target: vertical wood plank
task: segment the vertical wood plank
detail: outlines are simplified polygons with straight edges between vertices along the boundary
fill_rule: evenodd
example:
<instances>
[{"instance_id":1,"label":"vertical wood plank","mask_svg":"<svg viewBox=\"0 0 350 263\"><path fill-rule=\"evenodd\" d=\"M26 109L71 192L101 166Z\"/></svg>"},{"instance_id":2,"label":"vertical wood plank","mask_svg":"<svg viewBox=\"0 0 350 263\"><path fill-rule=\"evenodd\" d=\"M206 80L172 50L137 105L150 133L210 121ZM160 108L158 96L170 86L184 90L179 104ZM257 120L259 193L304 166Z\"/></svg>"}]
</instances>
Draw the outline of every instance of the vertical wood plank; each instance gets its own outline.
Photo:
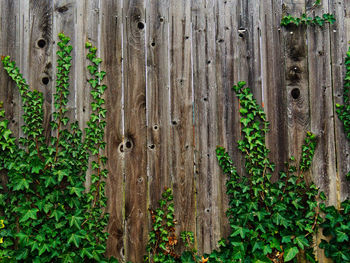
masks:
<instances>
[{"instance_id":1,"label":"vertical wood plank","mask_svg":"<svg viewBox=\"0 0 350 263\"><path fill-rule=\"evenodd\" d=\"M332 26L331 35L331 57L333 93L334 104L343 104L343 96L345 72L346 72L345 65L345 57L348 50L348 45L350 38L350 15L348 11L350 10L350 1L344 1L346 2L329 0L330 13L335 14L337 22ZM342 122L339 119L336 113L335 120L335 130L337 170L337 198L338 204L350 196L350 184L345 175L350 171L350 143L345 134Z\"/></svg>"},{"instance_id":2,"label":"vertical wood plank","mask_svg":"<svg viewBox=\"0 0 350 263\"><path fill-rule=\"evenodd\" d=\"M171 87L170 91L171 107L171 122L172 126L171 131L172 155L172 173L174 180L173 186L174 192L174 197L175 217L179 223L178 233L185 230L195 232L195 210L194 179L194 156L193 147L194 143L193 130L193 113L192 109L193 105L192 83L192 48L191 13L191 1L180 0L178 1L172 1L170 7L170 14L171 24L170 28L171 36L170 59L171 65Z\"/></svg>"},{"instance_id":3,"label":"vertical wood plank","mask_svg":"<svg viewBox=\"0 0 350 263\"><path fill-rule=\"evenodd\" d=\"M27 51L27 56L26 67L28 67L27 71L28 75L27 80L32 89L38 90L42 92L44 101L43 105L44 111L44 123L45 135L48 139L50 135L50 127L53 89L52 74L52 47L53 43L52 38L52 5L51 1L45 0L41 0L37 1L29 1L29 20L28 22L30 26L27 37L29 37L29 46Z\"/></svg>"},{"instance_id":4,"label":"vertical wood plank","mask_svg":"<svg viewBox=\"0 0 350 263\"><path fill-rule=\"evenodd\" d=\"M11 59L16 61L18 65L20 56L19 45L21 20L20 17L20 9L19 0L14 1L0 1L0 11L1 17L0 24L0 53L3 57L9 55ZM2 108L5 112L5 116L9 121L8 127L13 132L13 136L18 137L20 128L20 112L19 108L21 104L21 101L18 89L1 65L0 68L0 101L3 103ZM6 171L0 171L0 182L2 187L6 189L7 180Z\"/></svg>"},{"instance_id":5,"label":"vertical wood plank","mask_svg":"<svg viewBox=\"0 0 350 263\"><path fill-rule=\"evenodd\" d=\"M267 115L267 119L270 123L270 130L267 136L266 144L271 151L269 155L272 161L277 165L274 173L273 180L278 178L278 172L284 168L284 164L288 157L288 133L287 129L288 125L286 117L287 113L287 102L285 89L280 89L285 86L284 79L284 66L283 55L282 36L279 29L279 25L281 20L282 8L279 1L272 0L262 1L261 9L260 13L261 27L260 45L262 54L262 77L263 81L262 86L262 104Z\"/></svg>"},{"instance_id":6,"label":"vertical wood plank","mask_svg":"<svg viewBox=\"0 0 350 263\"><path fill-rule=\"evenodd\" d=\"M124 153L125 145L123 145L123 103L122 99L123 85L123 60L122 41L123 27L122 4L121 0L111 2L101 1L102 24L100 24L101 36L100 48L104 66L103 70L107 72L104 81L107 86L105 96L107 113L106 120L107 124L106 129L106 156L108 157L107 168L110 171L107 179L106 189L108 200L108 211L110 215L108 228L109 236L107 243L107 256L113 256L121 260L125 260L124 245L124 182Z\"/></svg>"},{"instance_id":7,"label":"vertical wood plank","mask_svg":"<svg viewBox=\"0 0 350 263\"><path fill-rule=\"evenodd\" d=\"M124 45L125 49L125 100L125 145L126 149L125 156L125 207L126 233L126 259L133 262L141 262L146 247L148 230L147 221L148 213L147 208L147 190L148 186L147 173L147 157L146 146L147 140L146 117L146 86L145 63L145 5L144 0L125 0L123 9L125 13L124 22L125 41Z\"/></svg>"},{"instance_id":8,"label":"vertical wood plank","mask_svg":"<svg viewBox=\"0 0 350 263\"><path fill-rule=\"evenodd\" d=\"M289 157L294 156L298 160L299 160L306 131L310 129L309 89L308 85L307 42L306 27L298 27L291 25L286 28L282 28L283 34L285 61L285 74L284 76L286 88L285 87L287 108L288 126L288 147L286 147ZM281 7L285 9L284 11L296 17L305 12L305 0L301 0L299 1L291 1L287 2Z\"/></svg>"},{"instance_id":9,"label":"vertical wood plank","mask_svg":"<svg viewBox=\"0 0 350 263\"><path fill-rule=\"evenodd\" d=\"M148 123L147 132L147 148L149 179L149 199L151 209L158 207L158 202L165 187L172 187L171 162L171 142L170 131L171 127L170 114L170 89L169 32L169 1L164 1L148 0L146 5L147 7L147 37L146 41L147 61L147 119Z\"/></svg>"},{"instance_id":10,"label":"vertical wood plank","mask_svg":"<svg viewBox=\"0 0 350 263\"><path fill-rule=\"evenodd\" d=\"M217 100L216 110L217 110L217 144L225 147L235 161L238 171L242 172L244 165L242 156L238 151L236 142L239 138L240 134L239 130L238 101L231 87L242 77L242 80L247 79L240 75L244 70L248 71L246 67L235 66L239 65L240 49L238 41L238 25L236 19L240 11L240 2L229 0L227 1L216 1L216 12L215 16L216 24L216 70ZM220 231L225 238L229 233L230 229L226 215L226 211L228 207L228 199L226 193L226 177L220 169L220 188L219 215ZM217 161L214 166L218 167Z\"/></svg>"},{"instance_id":11,"label":"vertical wood plank","mask_svg":"<svg viewBox=\"0 0 350 263\"><path fill-rule=\"evenodd\" d=\"M336 169L334 131L334 117L332 97L332 89L330 60L330 27L327 23L324 27L310 27L307 29L308 41L308 59L310 95L310 103L311 131L318 136L318 145L313 162L312 171L315 182L327 195L329 204L336 205ZM328 12L328 3L324 1L322 8L315 13L319 15Z\"/></svg>"},{"instance_id":12,"label":"vertical wood plank","mask_svg":"<svg viewBox=\"0 0 350 263\"><path fill-rule=\"evenodd\" d=\"M71 67L71 72L69 76L69 82L70 86L69 89L70 93L68 97L67 110L67 117L69 117L71 121L77 119L76 102L76 98L77 98L75 82L76 74L76 65L75 67L76 59L75 59L77 52L76 47L78 43L75 43L76 28L77 14L77 1L69 0L53 0L53 29L52 27L53 36L52 36L56 44L58 41L58 34L63 33L70 38L69 44L73 46L73 49L71 53L72 58ZM58 49L57 44L52 46L53 56L53 68L56 69L56 60L57 58L56 53ZM53 77L54 75L54 81L56 78L56 72L52 72Z\"/></svg>"},{"instance_id":13,"label":"vertical wood plank","mask_svg":"<svg viewBox=\"0 0 350 263\"><path fill-rule=\"evenodd\" d=\"M218 241L221 237L220 223L217 219L219 211L220 175L215 156L215 149L218 142L217 123L217 119L224 116L217 116L216 108L217 104L216 68L215 13L215 1L192 1L192 13L193 51L193 80L194 102L195 148L197 205L196 222L197 244L198 249L203 253L210 253L216 246Z\"/></svg>"},{"instance_id":14,"label":"vertical wood plank","mask_svg":"<svg viewBox=\"0 0 350 263\"><path fill-rule=\"evenodd\" d=\"M14 1L1 1L0 4L1 24L0 31L0 51L2 56L10 55L11 59L16 61L18 66L20 62L19 40L20 26L20 8L18 0ZM17 137L19 133L19 109L21 102L18 90L13 81L11 81L1 64L0 75L0 80L1 84L0 89L0 99L3 103L3 108L5 111L5 115L9 122L9 127L13 133L13 135Z\"/></svg>"},{"instance_id":15,"label":"vertical wood plank","mask_svg":"<svg viewBox=\"0 0 350 263\"><path fill-rule=\"evenodd\" d=\"M321 28L319 27L307 27L308 49L308 70L309 74L310 106L311 131L318 136L318 144L312 164L312 172L313 180L322 192L323 190L328 198L327 203L331 205L336 205L337 201L337 196L336 189L337 183L335 145L334 123L335 113L334 111L331 68L330 31L331 27L327 24ZM323 1L322 8L315 9L315 15L322 15L322 13L328 13L329 7L327 1ZM316 253L316 259L322 262L329 262L324 255L323 251L318 249ZM323 235L319 232L316 236L316 244L318 245Z\"/></svg>"}]
</instances>

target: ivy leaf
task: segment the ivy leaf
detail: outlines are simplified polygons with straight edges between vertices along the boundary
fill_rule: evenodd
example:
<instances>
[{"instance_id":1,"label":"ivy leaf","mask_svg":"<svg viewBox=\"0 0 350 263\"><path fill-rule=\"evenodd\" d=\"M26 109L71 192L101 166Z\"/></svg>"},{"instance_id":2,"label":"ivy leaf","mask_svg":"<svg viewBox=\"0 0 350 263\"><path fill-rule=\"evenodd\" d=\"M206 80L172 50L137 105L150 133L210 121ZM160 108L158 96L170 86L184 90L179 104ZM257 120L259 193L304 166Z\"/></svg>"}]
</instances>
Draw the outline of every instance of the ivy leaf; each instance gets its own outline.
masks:
<instances>
[{"instance_id":1,"label":"ivy leaf","mask_svg":"<svg viewBox=\"0 0 350 263\"><path fill-rule=\"evenodd\" d=\"M83 218L78 216L74 216L74 215L70 217L69 222L70 227L72 227L74 224L79 230L81 227L81 222Z\"/></svg>"},{"instance_id":2,"label":"ivy leaf","mask_svg":"<svg viewBox=\"0 0 350 263\"><path fill-rule=\"evenodd\" d=\"M29 189L29 183L31 183L31 181L30 181L25 178L22 178L14 185L13 190L15 191L27 189Z\"/></svg>"},{"instance_id":3,"label":"ivy leaf","mask_svg":"<svg viewBox=\"0 0 350 263\"><path fill-rule=\"evenodd\" d=\"M73 232L68 240L68 244L74 243L74 244L78 249L80 241L81 237L78 235L74 233Z\"/></svg>"},{"instance_id":4,"label":"ivy leaf","mask_svg":"<svg viewBox=\"0 0 350 263\"><path fill-rule=\"evenodd\" d=\"M340 243L345 241L349 241L348 235L344 232L338 229L336 229L336 235L337 239L336 237L337 242L341 242Z\"/></svg>"},{"instance_id":5,"label":"ivy leaf","mask_svg":"<svg viewBox=\"0 0 350 263\"><path fill-rule=\"evenodd\" d=\"M291 247L287 249L284 254L284 261L286 262L292 260L299 252L298 248L296 247Z\"/></svg>"},{"instance_id":6,"label":"ivy leaf","mask_svg":"<svg viewBox=\"0 0 350 263\"><path fill-rule=\"evenodd\" d=\"M297 244L303 251L304 247L310 246L309 245L309 243L307 239L303 236L299 236L294 239L294 243Z\"/></svg>"},{"instance_id":7,"label":"ivy leaf","mask_svg":"<svg viewBox=\"0 0 350 263\"><path fill-rule=\"evenodd\" d=\"M21 218L19 222L21 223L26 221L30 218L35 220L36 218L37 220L37 212L40 211L36 208L32 209L30 209L26 211L26 212Z\"/></svg>"}]
</instances>

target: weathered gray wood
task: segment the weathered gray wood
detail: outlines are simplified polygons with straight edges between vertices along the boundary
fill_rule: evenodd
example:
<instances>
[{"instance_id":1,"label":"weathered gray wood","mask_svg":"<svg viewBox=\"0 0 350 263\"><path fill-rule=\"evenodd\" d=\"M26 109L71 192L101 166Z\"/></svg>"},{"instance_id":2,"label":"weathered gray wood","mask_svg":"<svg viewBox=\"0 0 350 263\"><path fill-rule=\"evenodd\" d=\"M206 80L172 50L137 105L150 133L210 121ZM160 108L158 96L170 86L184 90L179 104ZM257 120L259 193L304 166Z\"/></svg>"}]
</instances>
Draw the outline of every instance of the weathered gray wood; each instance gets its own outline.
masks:
<instances>
[{"instance_id":1,"label":"weathered gray wood","mask_svg":"<svg viewBox=\"0 0 350 263\"><path fill-rule=\"evenodd\" d=\"M321 190L325 192L328 198L326 203L333 205L337 205L336 182L337 178L336 172L335 138L334 129L334 112L332 99L333 93L331 69L330 65L331 61L331 57L329 25L325 25L323 28L317 27L310 27L307 29L308 45L308 63L310 100L310 109L311 131L318 136L318 143L312 165L312 176L315 183ZM322 250L317 250L317 259L321 262L328 262ZM328 11L328 2L324 1L323 8L318 9L314 12L318 15ZM322 236L320 231L316 236L316 243L318 245Z\"/></svg>"},{"instance_id":2,"label":"weathered gray wood","mask_svg":"<svg viewBox=\"0 0 350 263\"><path fill-rule=\"evenodd\" d=\"M350 9L350 1L337 1L331 0L329 3L330 12L334 14L337 18L336 23L332 26L331 35L331 53L333 94L334 104L343 104L343 89L345 73L345 57L348 50L348 45L350 38L350 14L346 11ZM335 118L335 133L337 157L337 197L338 205L350 195L350 185L348 180L346 180L346 175L350 170L350 142L346 137L342 123L336 115Z\"/></svg>"},{"instance_id":3,"label":"weathered gray wood","mask_svg":"<svg viewBox=\"0 0 350 263\"><path fill-rule=\"evenodd\" d=\"M217 103L216 68L215 9L215 1L192 1L192 25L193 47L193 85L194 99L195 151L197 204L196 205L196 222L197 244L198 249L204 253L210 253L216 246L221 237L220 222L216 219L219 212L220 196L220 175L215 157L215 149L218 142L217 123L217 119L223 118L223 116L218 116L216 111Z\"/></svg>"},{"instance_id":4,"label":"weathered gray wood","mask_svg":"<svg viewBox=\"0 0 350 263\"><path fill-rule=\"evenodd\" d=\"M174 192L174 200L175 216L178 221L177 234L182 231L190 231L195 232L195 202L194 167L194 158L193 113L192 109L193 105L193 96L192 91L193 87L192 70L192 46L193 40L191 26L191 1L180 0L178 1L172 1L170 7L170 18L171 45L170 49L171 77L170 82L171 120L172 168L172 173L174 180L173 186Z\"/></svg>"},{"instance_id":5,"label":"weathered gray wood","mask_svg":"<svg viewBox=\"0 0 350 263\"><path fill-rule=\"evenodd\" d=\"M25 50L28 56L26 61L28 69L27 74L27 80L32 89L38 90L43 93L44 103L43 102L44 112L44 123L45 134L47 138L51 135L50 128L52 101L52 91L54 86L52 80L52 47L53 43L52 28L52 2L47 0L41 0L37 1L30 1L29 6L29 23L30 27L27 32L27 37L29 37L29 44L28 49Z\"/></svg>"},{"instance_id":6,"label":"weathered gray wood","mask_svg":"<svg viewBox=\"0 0 350 263\"><path fill-rule=\"evenodd\" d=\"M273 159L280 168L289 154L299 158L306 130L312 130L319 138L312 173L313 179L329 196L329 203L337 204L349 196L350 187L344 176L350 169L350 144L344 134L342 125L335 113L335 103L342 103L344 59L350 37L350 3L346 1L322 1L323 9L315 9L315 14L326 12L335 13L337 21L334 26L316 27L280 27L282 10L298 17L312 1L308 0L279 0L250 1L242 0L157 1L153 0L87 0L81 1L65 0L11 1L0 1L1 24L0 33L0 50L2 55L10 54L15 60L33 88L43 91L45 99L45 127L48 127L54 89L57 33L63 32L70 37L74 47L69 110L69 117L76 117L84 128L90 112L90 98L87 77L84 42L88 40L98 47L103 61L101 69L107 72L105 82L108 87L106 91L107 122L106 133L109 176L107 180L108 211L110 215L107 256L114 255L122 261L141 262L145 251L150 223L147 207L155 208L165 186L174 187L175 217L178 221L177 232L189 230L194 232L199 253L209 252L216 247L218 238L227 236L229 227L225 213L227 202L225 184L226 178L221 173L215 157L215 147L220 144L228 149L240 174L244 176L244 159L235 144L240 137L239 105L231 86L239 81L247 81L255 96L266 112L271 125L267 141ZM19 128L23 123L17 90L1 68L0 100L2 100L15 135L23 135ZM48 85L43 85L41 79L47 75L49 79ZM40 39L46 40L43 48L37 47ZM318 251L318 259L325 260L323 254Z\"/></svg>"},{"instance_id":7,"label":"weathered gray wood","mask_svg":"<svg viewBox=\"0 0 350 263\"><path fill-rule=\"evenodd\" d=\"M75 40L76 33L77 9L77 1L71 0L53 0L53 5L52 9L53 13L53 23L52 27L53 37L54 44L52 48L53 54L53 69L56 70L56 53L58 49L57 42L59 41L58 36L59 33L63 33L70 38L69 44L74 47L71 53L73 59L76 55L76 45ZM76 95L75 76L76 78L75 66L76 60L72 59L71 65L71 70L69 82L70 86L69 89L70 93L68 97L68 102L67 107L68 111L66 114L70 119L71 121L77 119L76 104ZM53 71L52 74L54 81L56 78L56 72ZM69 127L69 123L67 126Z\"/></svg>"},{"instance_id":8,"label":"weathered gray wood","mask_svg":"<svg viewBox=\"0 0 350 263\"><path fill-rule=\"evenodd\" d=\"M111 2L101 1L100 15L102 16L100 27L100 50L103 63L102 70L108 72L103 82L108 86L105 95L107 113L106 120L107 122L105 139L107 143L106 148L106 154L109 159L107 166L109 173L106 186L106 194L108 197L108 211L110 214L108 229L110 235L107 242L107 255L116 257L120 260L125 260L124 245L125 234L124 227L124 187L125 183L124 172L124 151L125 147L123 139L123 96L123 45L122 41L123 27L122 0Z\"/></svg>"},{"instance_id":9,"label":"weathered gray wood","mask_svg":"<svg viewBox=\"0 0 350 263\"><path fill-rule=\"evenodd\" d=\"M234 127L239 127L239 116L233 112L238 112L238 101L234 94L232 87L238 80L242 76L238 77L234 76L236 61L240 57L239 52L233 51L239 46L237 42L238 36L237 27L237 21L233 18L232 14L237 15L239 11L239 5L234 1L227 1L226 3L222 1L216 1L215 11L216 35L216 56L215 60L216 72L217 102L216 110L217 114L217 145L225 147L235 161L238 171L242 171L244 165L242 155L237 152L236 141L239 139L240 131ZM228 199L226 194L226 176L219 170L220 177L218 178L220 182L219 189L218 204L220 208L217 216L220 223L220 231L223 237L227 237L230 229L225 213L228 207Z\"/></svg>"},{"instance_id":10,"label":"weathered gray wood","mask_svg":"<svg viewBox=\"0 0 350 263\"><path fill-rule=\"evenodd\" d=\"M0 54L3 56L9 56L18 63L20 56L19 48L20 27L21 29L20 20L19 0L15 1L1 1L0 4L1 24L0 29ZM0 75L0 101L3 102L3 108L5 111L6 118L9 119L9 127L13 133L14 136L18 136L20 127L19 126L19 108L21 103L18 90L10 79L1 64Z\"/></svg>"},{"instance_id":11,"label":"weathered gray wood","mask_svg":"<svg viewBox=\"0 0 350 263\"><path fill-rule=\"evenodd\" d=\"M148 217L147 204L148 189L147 168L147 154L146 103L145 44L145 32L146 28L145 19L145 4L144 0L126 0L123 7L124 13L124 59L125 64L124 71L125 88L124 96L125 118L125 176L126 180L125 187L125 200L126 248L125 246L126 259L133 262L141 262L144 254L148 237L148 226L146 222Z\"/></svg>"},{"instance_id":12,"label":"weathered gray wood","mask_svg":"<svg viewBox=\"0 0 350 263\"><path fill-rule=\"evenodd\" d=\"M171 123L170 118L170 62L169 58L170 50L170 42L169 29L170 25L169 16L169 1L148 0L146 3L147 9L147 37L145 42L147 55L147 66L146 64L147 73L147 146L149 185L149 204L151 209L156 209L162 193L165 187L172 187L173 182L171 172L171 148L172 148L170 136Z\"/></svg>"},{"instance_id":13,"label":"weathered gray wood","mask_svg":"<svg viewBox=\"0 0 350 263\"><path fill-rule=\"evenodd\" d=\"M280 3L273 1L263 1L260 13L261 28L260 37L260 46L262 54L262 66L261 70L262 74L262 104L268 120L270 124L266 142L267 146L271 151L269 155L271 159L276 165L272 180L278 180L278 172L284 168L284 164L288 157L288 125L286 115L287 111L286 98L286 89L280 88L285 86L284 75L284 68L282 39L282 35L279 29L279 24L282 17L282 9Z\"/></svg>"},{"instance_id":14,"label":"weathered gray wood","mask_svg":"<svg viewBox=\"0 0 350 263\"><path fill-rule=\"evenodd\" d=\"M328 196L328 203L335 205L337 200L336 195L336 174L334 124L334 116L332 98L332 94L331 69L330 64L331 60L330 55L330 39L329 32L330 28L328 24L322 28L318 27L310 27L307 29L308 43L308 66L309 76L310 98L310 107L311 131L318 136L318 145L313 162L312 171L315 182ZM328 3L325 2L322 9L316 11L317 14L328 12Z\"/></svg>"},{"instance_id":15,"label":"weathered gray wood","mask_svg":"<svg viewBox=\"0 0 350 263\"><path fill-rule=\"evenodd\" d=\"M288 153L289 157L294 156L299 164L301 153L303 143L306 133L310 128L309 95L307 56L307 44L306 27L297 27L292 25L286 28L281 28L283 31L284 51L285 59L284 76L286 87L285 89L286 97L288 128L288 144L285 148ZM305 0L301 0L299 1L289 1L283 7L285 16L287 12L290 14L296 16L300 16L300 14L305 12Z\"/></svg>"}]
</instances>

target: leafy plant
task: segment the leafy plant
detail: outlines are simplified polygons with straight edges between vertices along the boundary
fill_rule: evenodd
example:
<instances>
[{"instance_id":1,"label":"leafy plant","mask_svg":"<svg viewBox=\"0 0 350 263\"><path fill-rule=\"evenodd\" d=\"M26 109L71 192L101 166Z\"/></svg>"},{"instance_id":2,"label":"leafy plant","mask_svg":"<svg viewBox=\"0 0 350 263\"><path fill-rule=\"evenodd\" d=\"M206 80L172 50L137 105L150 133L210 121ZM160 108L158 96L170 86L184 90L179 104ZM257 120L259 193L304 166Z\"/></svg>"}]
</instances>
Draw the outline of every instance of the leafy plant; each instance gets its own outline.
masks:
<instances>
[{"instance_id":1,"label":"leafy plant","mask_svg":"<svg viewBox=\"0 0 350 263\"><path fill-rule=\"evenodd\" d=\"M146 255L144 259L145 262L176 262L174 261L180 257L175 251L175 247L178 242L177 238L175 234L175 227L176 221L174 218L174 209L172 189L170 188L166 188L162 195L162 197L159 201L159 207L155 210L149 209L151 215L152 223L152 228L149 234L149 239L147 247L147 251L150 255Z\"/></svg>"},{"instance_id":2,"label":"leafy plant","mask_svg":"<svg viewBox=\"0 0 350 263\"><path fill-rule=\"evenodd\" d=\"M321 225L324 235L330 237L330 241L322 240L320 247L324 249L326 257L331 258L334 262L338 263L343 262L350 262L350 242L349 238L350 232L350 200L348 199L341 203L341 207L338 211L334 206L324 207L323 211L325 214L325 221Z\"/></svg>"},{"instance_id":3,"label":"leafy plant","mask_svg":"<svg viewBox=\"0 0 350 263\"><path fill-rule=\"evenodd\" d=\"M22 98L24 123L22 129L25 136L16 140L9 129L4 111L0 111L0 167L7 172L8 182L5 189L0 192L0 205L4 213L4 221L7 227L1 234L4 239L1 252L8 257L8 262L109 262L103 255L106 248L105 242L108 234L104 231L108 221L108 214L104 212L106 205L106 198L104 194L104 179L107 175L107 170L102 168L106 161L106 157L101 154L105 146L104 138L105 118L106 111L103 107L104 101L102 96L106 86L101 83L105 74L100 68L101 59L96 57L96 48L89 43L85 43L88 50L87 59L92 63L87 67L92 76L88 81L91 87L92 111L84 136L77 122L71 122L67 114L67 107L69 91L69 76L72 58L70 54L72 50L68 37L61 33L59 37L57 56L57 69L56 92L54 96L54 111L51 124L51 137L47 141L44 135L43 120L43 96L41 92L31 89L15 64L8 56L1 59L5 70L18 87ZM91 189L85 189L84 185L87 168L91 159L92 181Z\"/></svg>"},{"instance_id":4,"label":"leafy plant","mask_svg":"<svg viewBox=\"0 0 350 263\"><path fill-rule=\"evenodd\" d=\"M325 24L327 23L332 24L336 21L335 16L332 14L327 13L322 15L322 17L319 16L311 17L305 13L300 16L302 17L294 17L290 15L283 16L281 20L281 26L296 25L294 26L309 25L316 25L321 27Z\"/></svg>"},{"instance_id":5,"label":"leafy plant","mask_svg":"<svg viewBox=\"0 0 350 263\"><path fill-rule=\"evenodd\" d=\"M209 256L210 262L282 262L295 261L297 254L301 251L306 251L306 257L311 262L315 262L312 250L312 236L320 222L318 215L318 205L316 199L319 189L313 184L307 185L304 176L305 172L310 168L316 145L316 136L309 132L307 133L300 160L299 166L294 166L295 160L292 156L286 166L286 171L280 173L280 179L275 183L270 180L275 166L268 158L269 151L265 143L265 136L268 131L268 125L265 114L254 98L249 88L245 87L245 82L240 82L233 87L239 99L243 139L238 142L238 148L245 156L245 169L248 176L240 176L237 172L230 157L223 147L218 147L216 151L219 164L228 178L226 185L229 198L229 208L227 212L232 232L226 241L220 240L220 250L212 252Z\"/></svg>"}]
</instances>

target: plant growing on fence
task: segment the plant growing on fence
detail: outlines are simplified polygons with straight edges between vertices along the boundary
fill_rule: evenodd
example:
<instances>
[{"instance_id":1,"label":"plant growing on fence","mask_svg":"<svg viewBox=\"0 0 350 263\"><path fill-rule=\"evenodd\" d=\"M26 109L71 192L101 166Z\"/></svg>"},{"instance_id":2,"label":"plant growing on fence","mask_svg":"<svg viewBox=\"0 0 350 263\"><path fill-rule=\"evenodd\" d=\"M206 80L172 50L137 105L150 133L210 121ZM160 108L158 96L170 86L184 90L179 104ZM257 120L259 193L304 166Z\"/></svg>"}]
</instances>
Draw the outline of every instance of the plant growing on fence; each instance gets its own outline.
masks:
<instances>
[{"instance_id":1,"label":"plant growing on fence","mask_svg":"<svg viewBox=\"0 0 350 263\"><path fill-rule=\"evenodd\" d=\"M237 172L230 157L223 147L218 147L216 151L219 164L228 178L226 185L229 199L229 207L227 214L232 232L227 240L220 241L220 250L212 252L209 256L211 262L286 262L296 260L296 256L301 250L306 251L306 257L311 262L315 262L312 250L312 236L315 232L320 220L316 198L318 194L318 188L313 184L307 184L304 177L305 172L310 168L316 145L316 136L308 131L302 150L302 155L298 166L294 166L295 160L292 156L286 166L286 171L280 173L280 179L274 183L270 180L275 167L268 157L269 152L265 143L265 136L268 131L268 125L265 114L254 98L249 88L245 87L245 82L240 82L233 88L239 98L243 140L238 141L238 148L245 156L245 169L248 176L240 176Z\"/></svg>"},{"instance_id":2,"label":"plant growing on fence","mask_svg":"<svg viewBox=\"0 0 350 263\"><path fill-rule=\"evenodd\" d=\"M180 234L182 242L183 242L187 250L180 255L175 252L175 248L178 244L178 239L175 233L175 229L176 221L174 217L174 207L172 189L170 188L166 188L162 194L162 197L159 201L159 208L155 209L149 209L151 216L152 224L152 228L149 234L149 239L147 249L148 254L144 258L144 262L165 262L169 263L176 262L190 262L188 263L202 262L196 254L196 251L193 247L194 241L194 237L193 233L189 231L185 231Z\"/></svg>"},{"instance_id":3,"label":"plant growing on fence","mask_svg":"<svg viewBox=\"0 0 350 263\"><path fill-rule=\"evenodd\" d=\"M321 16L322 17L318 16L312 17L307 14L308 13L304 13L299 17L294 17L290 15L289 14L282 17L281 22L281 26L287 26L291 25L300 26L305 25L307 26L312 25L316 25L321 27L325 25L326 23L333 24L336 20L334 15L332 14L326 13ZM322 5L320 0L316 0L313 4L311 8L311 10L312 10Z\"/></svg>"},{"instance_id":4,"label":"plant growing on fence","mask_svg":"<svg viewBox=\"0 0 350 263\"><path fill-rule=\"evenodd\" d=\"M102 96L106 87L101 83L105 74L100 68L101 59L96 57L96 48L89 43L85 43L88 50L87 58L91 63L88 67L91 77L88 81L91 87L92 111L84 136L77 123L69 119L67 106L69 91L69 76L72 58L70 54L72 50L68 37L61 33L59 37L57 56L57 69L56 92L54 96L54 111L51 124L51 137L47 139L44 135L43 120L44 116L43 107L43 96L41 92L31 89L15 64L9 57L2 58L3 65L10 78L15 81L22 99L24 124L22 128L25 137L18 138L17 143L8 127L8 121L4 117L4 111L0 111L0 167L7 172L8 181L6 185L6 189L2 189L0 196L0 205L4 213L3 219L7 229L1 233L4 242L0 245L2 254L10 262L109 262L104 256L107 235L105 230L108 220L108 214L104 212L106 205L106 198L104 192L104 179L107 175L107 170L102 168L106 161L106 157L101 154L105 146L104 138L105 118L106 111L103 106L104 102ZM84 186L85 178L88 167L91 159L92 183L90 189L86 190Z\"/></svg>"}]
</instances>

